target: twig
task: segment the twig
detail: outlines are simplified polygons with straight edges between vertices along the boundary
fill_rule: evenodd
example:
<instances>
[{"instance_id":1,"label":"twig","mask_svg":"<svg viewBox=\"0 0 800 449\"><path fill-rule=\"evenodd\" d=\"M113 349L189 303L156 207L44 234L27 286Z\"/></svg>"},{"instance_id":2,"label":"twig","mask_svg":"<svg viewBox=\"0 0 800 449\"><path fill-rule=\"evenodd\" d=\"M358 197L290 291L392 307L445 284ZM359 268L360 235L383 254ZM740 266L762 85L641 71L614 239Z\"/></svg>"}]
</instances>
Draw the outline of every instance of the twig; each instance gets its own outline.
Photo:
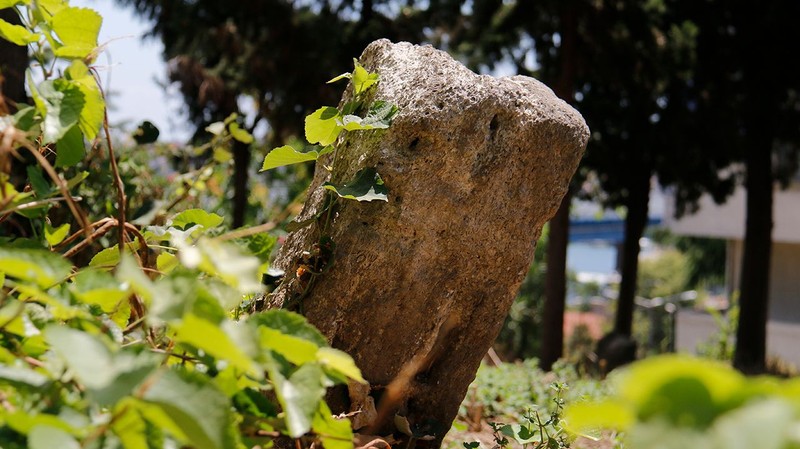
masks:
<instances>
[{"instance_id":1,"label":"twig","mask_svg":"<svg viewBox=\"0 0 800 449\"><path fill-rule=\"evenodd\" d=\"M54 249L58 250L62 247L70 243L78 238L82 234L82 230L74 233L55 246ZM93 223L89 226L93 229L105 223L110 220L115 220L112 218L107 217Z\"/></svg>"},{"instance_id":2,"label":"twig","mask_svg":"<svg viewBox=\"0 0 800 449\"><path fill-rule=\"evenodd\" d=\"M87 239L91 239L91 228L88 219L81 209L77 205L70 195L65 181L57 174L52 166L42 154L27 142L23 142L23 146L31 152L59 189L66 201L71 211L80 225L83 229Z\"/></svg>"},{"instance_id":3,"label":"twig","mask_svg":"<svg viewBox=\"0 0 800 449\"><path fill-rule=\"evenodd\" d=\"M112 140L109 129L107 108L104 106L103 115L103 128L105 133L112 173L118 193L118 245L120 253L124 252L125 244L126 215L127 199L124 190L124 184L120 176L113 148ZM91 69L104 102L106 98L98 74L95 69Z\"/></svg>"},{"instance_id":4,"label":"twig","mask_svg":"<svg viewBox=\"0 0 800 449\"><path fill-rule=\"evenodd\" d=\"M64 253L64 257L68 258L80 251L92 243L94 239L101 236L105 234L112 228L117 224L117 220L111 219L109 221L89 235L88 237Z\"/></svg>"},{"instance_id":5,"label":"twig","mask_svg":"<svg viewBox=\"0 0 800 449\"><path fill-rule=\"evenodd\" d=\"M223 241L231 240L235 239L249 236L264 232L270 231L276 227L276 224L273 222L268 222L260 225L247 228L238 229L219 236L215 238L216 240Z\"/></svg>"}]
</instances>

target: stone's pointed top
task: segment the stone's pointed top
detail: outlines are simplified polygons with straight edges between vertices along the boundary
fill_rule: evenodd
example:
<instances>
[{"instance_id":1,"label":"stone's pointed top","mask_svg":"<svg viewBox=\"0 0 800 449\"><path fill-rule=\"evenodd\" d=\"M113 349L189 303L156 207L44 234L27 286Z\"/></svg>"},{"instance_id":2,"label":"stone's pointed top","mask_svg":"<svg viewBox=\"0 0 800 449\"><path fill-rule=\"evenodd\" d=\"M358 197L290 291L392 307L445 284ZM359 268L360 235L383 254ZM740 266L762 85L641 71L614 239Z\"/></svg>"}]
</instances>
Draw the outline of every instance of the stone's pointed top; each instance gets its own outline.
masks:
<instances>
[{"instance_id":1,"label":"stone's pointed top","mask_svg":"<svg viewBox=\"0 0 800 449\"><path fill-rule=\"evenodd\" d=\"M280 286L273 297L276 304L292 299L297 291L305 291L301 310L324 333L332 345L351 354L367 379L374 385L387 385L400 376L408 377L408 385L398 406L415 430L427 425L438 443L452 421L481 360L498 333L533 256L535 244L543 226L556 212L586 145L589 131L579 113L555 96L552 91L535 79L519 76L496 78L475 74L443 52L430 47L379 40L365 50L360 60L366 69L379 72L380 81L368 100L384 100L401 108L392 125L385 131L355 131L338 140L335 178L348 179L369 166L378 170L389 193L387 203L340 202L325 231L335 244L329 264L310 289L294 280ZM316 223L289 234L274 265L294 274L303 262L303 254L320 241L322 231ZM314 217L324 202L323 184L331 175L319 164L301 219Z\"/></svg>"},{"instance_id":2,"label":"stone's pointed top","mask_svg":"<svg viewBox=\"0 0 800 449\"><path fill-rule=\"evenodd\" d=\"M585 147L589 137L589 131L580 113L555 95L551 89L534 78L518 75L497 78L487 75L477 75L445 52L428 45L415 45L407 42L393 43L386 39L380 39L370 44L363 52L360 61L367 69L378 71L382 78L378 95L384 94L391 97L396 97L397 105L402 109L410 107L417 109L434 108L439 114L454 108L456 113L468 105L487 106L485 102L498 102L501 107L513 107L529 116L531 120L540 119L557 120L574 133L573 137Z\"/></svg>"}]
</instances>

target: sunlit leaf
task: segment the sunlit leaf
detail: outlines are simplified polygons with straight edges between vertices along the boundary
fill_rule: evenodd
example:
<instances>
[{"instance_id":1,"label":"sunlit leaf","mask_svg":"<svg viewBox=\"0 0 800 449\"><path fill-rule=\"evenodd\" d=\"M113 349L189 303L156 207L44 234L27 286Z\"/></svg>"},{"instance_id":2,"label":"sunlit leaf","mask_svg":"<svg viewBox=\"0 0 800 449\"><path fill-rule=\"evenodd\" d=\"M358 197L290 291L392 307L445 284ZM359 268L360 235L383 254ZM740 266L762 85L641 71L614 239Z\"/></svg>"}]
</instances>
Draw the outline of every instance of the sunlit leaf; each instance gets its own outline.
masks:
<instances>
[{"instance_id":1,"label":"sunlit leaf","mask_svg":"<svg viewBox=\"0 0 800 449\"><path fill-rule=\"evenodd\" d=\"M337 108L331 107L322 107L305 118L305 133L307 141L312 144L318 144L324 147L330 145L335 142L342 129L338 121L340 114Z\"/></svg>"},{"instance_id":2,"label":"sunlit leaf","mask_svg":"<svg viewBox=\"0 0 800 449\"><path fill-rule=\"evenodd\" d=\"M92 53L97 46L97 40L102 22L102 18L96 11L86 8L69 7L61 10L52 17L52 29L58 36L63 46L55 49L54 53L57 57L84 59Z\"/></svg>"},{"instance_id":3,"label":"sunlit leaf","mask_svg":"<svg viewBox=\"0 0 800 449\"><path fill-rule=\"evenodd\" d=\"M348 79L352 78L352 74L348 72L349 73L343 73L335 77L328 81L327 80L327 84L334 83L343 79Z\"/></svg>"},{"instance_id":4,"label":"sunlit leaf","mask_svg":"<svg viewBox=\"0 0 800 449\"><path fill-rule=\"evenodd\" d=\"M179 429L186 443L197 448L208 449L235 449L236 445L233 435L233 417L228 399L206 376L173 370L168 370L161 373L143 395L142 400L151 406L143 409L143 414L156 425L164 424L167 429Z\"/></svg>"},{"instance_id":5,"label":"sunlit leaf","mask_svg":"<svg viewBox=\"0 0 800 449\"><path fill-rule=\"evenodd\" d=\"M232 137L236 140L242 143L247 144L251 144L254 140L253 136L247 131L241 128L236 122L232 122L229 126L229 131Z\"/></svg>"},{"instance_id":6,"label":"sunlit leaf","mask_svg":"<svg viewBox=\"0 0 800 449\"><path fill-rule=\"evenodd\" d=\"M285 145L277 148L270 151L265 158L262 165L261 171L272 169L278 167L290 165L304 162L317 160L319 156L333 152L333 146L327 146L321 149L317 149L306 152L299 152L289 145Z\"/></svg>"},{"instance_id":7,"label":"sunlit leaf","mask_svg":"<svg viewBox=\"0 0 800 449\"><path fill-rule=\"evenodd\" d=\"M320 402L318 410L313 419L312 426L313 431L319 435L325 449L353 449L353 434L350 421L346 418L338 419L333 416L328 406L325 402Z\"/></svg>"},{"instance_id":8,"label":"sunlit leaf","mask_svg":"<svg viewBox=\"0 0 800 449\"><path fill-rule=\"evenodd\" d=\"M51 247L57 245L64 240L69 233L70 229L70 223L65 223L60 226L54 229L49 223L45 223L45 227L44 232L46 240Z\"/></svg>"},{"instance_id":9,"label":"sunlit leaf","mask_svg":"<svg viewBox=\"0 0 800 449\"><path fill-rule=\"evenodd\" d=\"M28 438L28 447L31 449L51 449L55 448L64 449L81 449L80 443L70 434L60 429L44 425L40 425L31 429Z\"/></svg>"},{"instance_id":10,"label":"sunlit leaf","mask_svg":"<svg viewBox=\"0 0 800 449\"><path fill-rule=\"evenodd\" d=\"M364 383L365 381L362 376L361 372L350 355L337 349L329 347L322 347L317 352L317 360L327 368L332 369L342 374L351 379Z\"/></svg>"},{"instance_id":11,"label":"sunlit leaf","mask_svg":"<svg viewBox=\"0 0 800 449\"><path fill-rule=\"evenodd\" d=\"M85 102L81 111L78 124L83 135L90 141L94 139L98 134L104 118L105 110L105 102L97 82L83 61L79 60L74 60L65 72L65 77L83 93Z\"/></svg>"},{"instance_id":12,"label":"sunlit leaf","mask_svg":"<svg viewBox=\"0 0 800 449\"><path fill-rule=\"evenodd\" d=\"M197 317L193 314L187 314L176 328L176 341L189 344L220 360L225 360L241 370L255 377L259 377L261 373L260 367L232 341L219 325Z\"/></svg>"},{"instance_id":13,"label":"sunlit leaf","mask_svg":"<svg viewBox=\"0 0 800 449\"><path fill-rule=\"evenodd\" d=\"M247 321L261 327L266 327L280 332L284 334L302 338L313 343L318 347L328 346L328 344L324 336L301 315L296 313L281 309L273 309L250 316Z\"/></svg>"},{"instance_id":14,"label":"sunlit leaf","mask_svg":"<svg viewBox=\"0 0 800 449\"><path fill-rule=\"evenodd\" d=\"M195 225L199 225L206 229L216 228L222 224L224 220L220 215L214 213L210 213L202 209L189 209L179 213L168 222L168 225L175 227L182 230L185 230Z\"/></svg>"},{"instance_id":15,"label":"sunlit leaf","mask_svg":"<svg viewBox=\"0 0 800 449\"><path fill-rule=\"evenodd\" d=\"M77 273L70 288L75 298L86 304L99 306L102 311L106 313L110 313L116 310L120 303L129 296L129 291L107 272L98 270L88 269L84 269Z\"/></svg>"},{"instance_id":16,"label":"sunlit leaf","mask_svg":"<svg viewBox=\"0 0 800 449\"><path fill-rule=\"evenodd\" d=\"M319 347L315 344L305 339L290 335L285 334L279 331L265 327L260 327L259 331L261 339L261 344L265 349L269 349L279 354L291 362L298 365L311 362L316 361Z\"/></svg>"},{"instance_id":17,"label":"sunlit leaf","mask_svg":"<svg viewBox=\"0 0 800 449\"><path fill-rule=\"evenodd\" d=\"M325 393L325 387L323 383L324 374L320 366L316 364L305 364L300 367L287 379L273 366L269 371L277 396L285 415L285 420L289 436L296 439L308 432L311 428L314 417Z\"/></svg>"},{"instance_id":18,"label":"sunlit leaf","mask_svg":"<svg viewBox=\"0 0 800 449\"><path fill-rule=\"evenodd\" d=\"M83 108L86 103L85 98L79 87L65 79L59 79L44 81L38 85L38 96L34 94L34 101L44 109L43 136L46 143L55 142L61 139L73 126L77 125Z\"/></svg>"},{"instance_id":19,"label":"sunlit leaf","mask_svg":"<svg viewBox=\"0 0 800 449\"><path fill-rule=\"evenodd\" d=\"M365 91L378 82L379 77L377 73L370 73L359 64L357 60L354 60L354 64L355 68L352 75L352 81L354 88L354 92L355 96L358 96Z\"/></svg>"},{"instance_id":20,"label":"sunlit leaf","mask_svg":"<svg viewBox=\"0 0 800 449\"><path fill-rule=\"evenodd\" d=\"M354 180L340 185L336 185L326 181L323 187L334 192L339 196L343 198L361 201L388 201L388 190L385 186L383 180L374 168L366 168L356 173Z\"/></svg>"},{"instance_id":21,"label":"sunlit leaf","mask_svg":"<svg viewBox=\"0 0 800 449\"><path fill-rule=\"evenodd\" d=\"M8 23L4 20L0 19L0 37L13 43L20 46L25 46L38 40L40 36L38 33L34 33L22 26Z\"/></svg>"},{"instance_id":22,"label":"sunlit leaf","mask_svg":"<svg viewBox=\"0 0 800 449\"><path fill-rule=\"evenodd\" d=\"M72 266L68 261L61 256L45 250L37 250L0 247L0 270L8 276L32 282L43 288L48 287L62 280L70 273Z\"/></svg>"},{"instance_id":23,"label":"sunlit leaf","mask_svg":"<svg viewBox=\"0 0 800 449\"><path fill-rule=\"evenodd\" d=\"M119 248L117 245L104 249L99 252L90 260L89 265L91 267L105 267L107 268L116 266L120 260L120 255ZM124 249L128 253L133 253L139 249L139 244L137 240L126 244Z\"/></svg>"}]
</instances>

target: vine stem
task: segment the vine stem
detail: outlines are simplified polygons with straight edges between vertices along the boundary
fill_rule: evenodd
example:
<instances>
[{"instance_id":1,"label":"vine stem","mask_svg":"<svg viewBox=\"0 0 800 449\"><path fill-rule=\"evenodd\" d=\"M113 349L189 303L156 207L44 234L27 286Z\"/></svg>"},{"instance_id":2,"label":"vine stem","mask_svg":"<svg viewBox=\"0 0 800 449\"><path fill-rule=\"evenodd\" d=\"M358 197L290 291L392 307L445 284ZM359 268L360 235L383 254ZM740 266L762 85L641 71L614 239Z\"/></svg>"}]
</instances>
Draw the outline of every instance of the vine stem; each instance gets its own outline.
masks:
<instances>
[{"instance_id":1,"label":"vine stem","mask_svg":"<svg viewBox=\"0 0 800 449\"><path fill-rule=\"evenodd\" d=\"M124 184L119 173L116 158L114 153L111 135L109 129L108 116L107 109L104 103L103 116L103 128L106 139L112 173L118 193L118 245L120 253L124 252L124 247L126 239L126 207L127 199L124 190ZM98 73L92 68L92 72L104 102L105 103L106 97L104 91L100 82Z\"/></svg>"},{"instance_id":2,"label":"vine stem","mask_svg":"<svg viewBox=\"0 0 800 449\"><path fill-rule=\"evenodd\" d=\"M62 194L75 218L83 229L87 238L91 238L92 231L88 219L82 209L80 209L70 195L65 181L57 174L52 166L40 152L28 143L26 142L22 145L30 151L37 160L40 165L57 186Z\"/></svg>"}]
</instances>

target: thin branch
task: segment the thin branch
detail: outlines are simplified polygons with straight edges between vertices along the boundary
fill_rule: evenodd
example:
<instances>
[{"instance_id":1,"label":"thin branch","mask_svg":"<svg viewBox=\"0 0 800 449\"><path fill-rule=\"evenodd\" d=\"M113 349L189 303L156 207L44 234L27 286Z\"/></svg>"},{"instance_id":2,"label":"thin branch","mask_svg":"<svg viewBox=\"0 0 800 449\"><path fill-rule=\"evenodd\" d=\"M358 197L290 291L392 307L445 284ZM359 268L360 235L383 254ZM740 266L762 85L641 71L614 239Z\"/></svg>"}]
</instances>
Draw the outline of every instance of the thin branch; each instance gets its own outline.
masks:
<instances>
[{"instance_id":1,"label":"thin branch","mask_svg":"<svg viewBox=\"0 0 800 449\"><path fill-rule=\"evenodd\" d=\"M117 220L111 219L102 226L89 235L88 237L64 253L64 257L68 258L72 256L85 248L93 242L95 238L97 238L105 234L112 228L117 224Z\"/></svg>"},{"instance_id":2,"label":"thin branch","mask_svg":"<svg viewBox=\"0 0 800 449\"><path fill-rule=\"evenodd\" d=\"M48 175L60 190L70 209L81 227L82 227L87 238L91 238L91 228L88 219L83 211L77 205L69 193L66 182L57 174L52 166L41 153L27 142L23 142L23 146L31 152Z\"/></svg>"},{"instance_id":3,"label":"thin branch","mask_svg":"<svg viewBox=\"0 0 800 449\"><path fill-rule=\"evenodd\" d=\"M276 224L273 222L268 222L257 226L235 230L219 236L215 238L216 240L223 241L231 240L270 231L276 227Z\"/></svg>"}]
</instances>

